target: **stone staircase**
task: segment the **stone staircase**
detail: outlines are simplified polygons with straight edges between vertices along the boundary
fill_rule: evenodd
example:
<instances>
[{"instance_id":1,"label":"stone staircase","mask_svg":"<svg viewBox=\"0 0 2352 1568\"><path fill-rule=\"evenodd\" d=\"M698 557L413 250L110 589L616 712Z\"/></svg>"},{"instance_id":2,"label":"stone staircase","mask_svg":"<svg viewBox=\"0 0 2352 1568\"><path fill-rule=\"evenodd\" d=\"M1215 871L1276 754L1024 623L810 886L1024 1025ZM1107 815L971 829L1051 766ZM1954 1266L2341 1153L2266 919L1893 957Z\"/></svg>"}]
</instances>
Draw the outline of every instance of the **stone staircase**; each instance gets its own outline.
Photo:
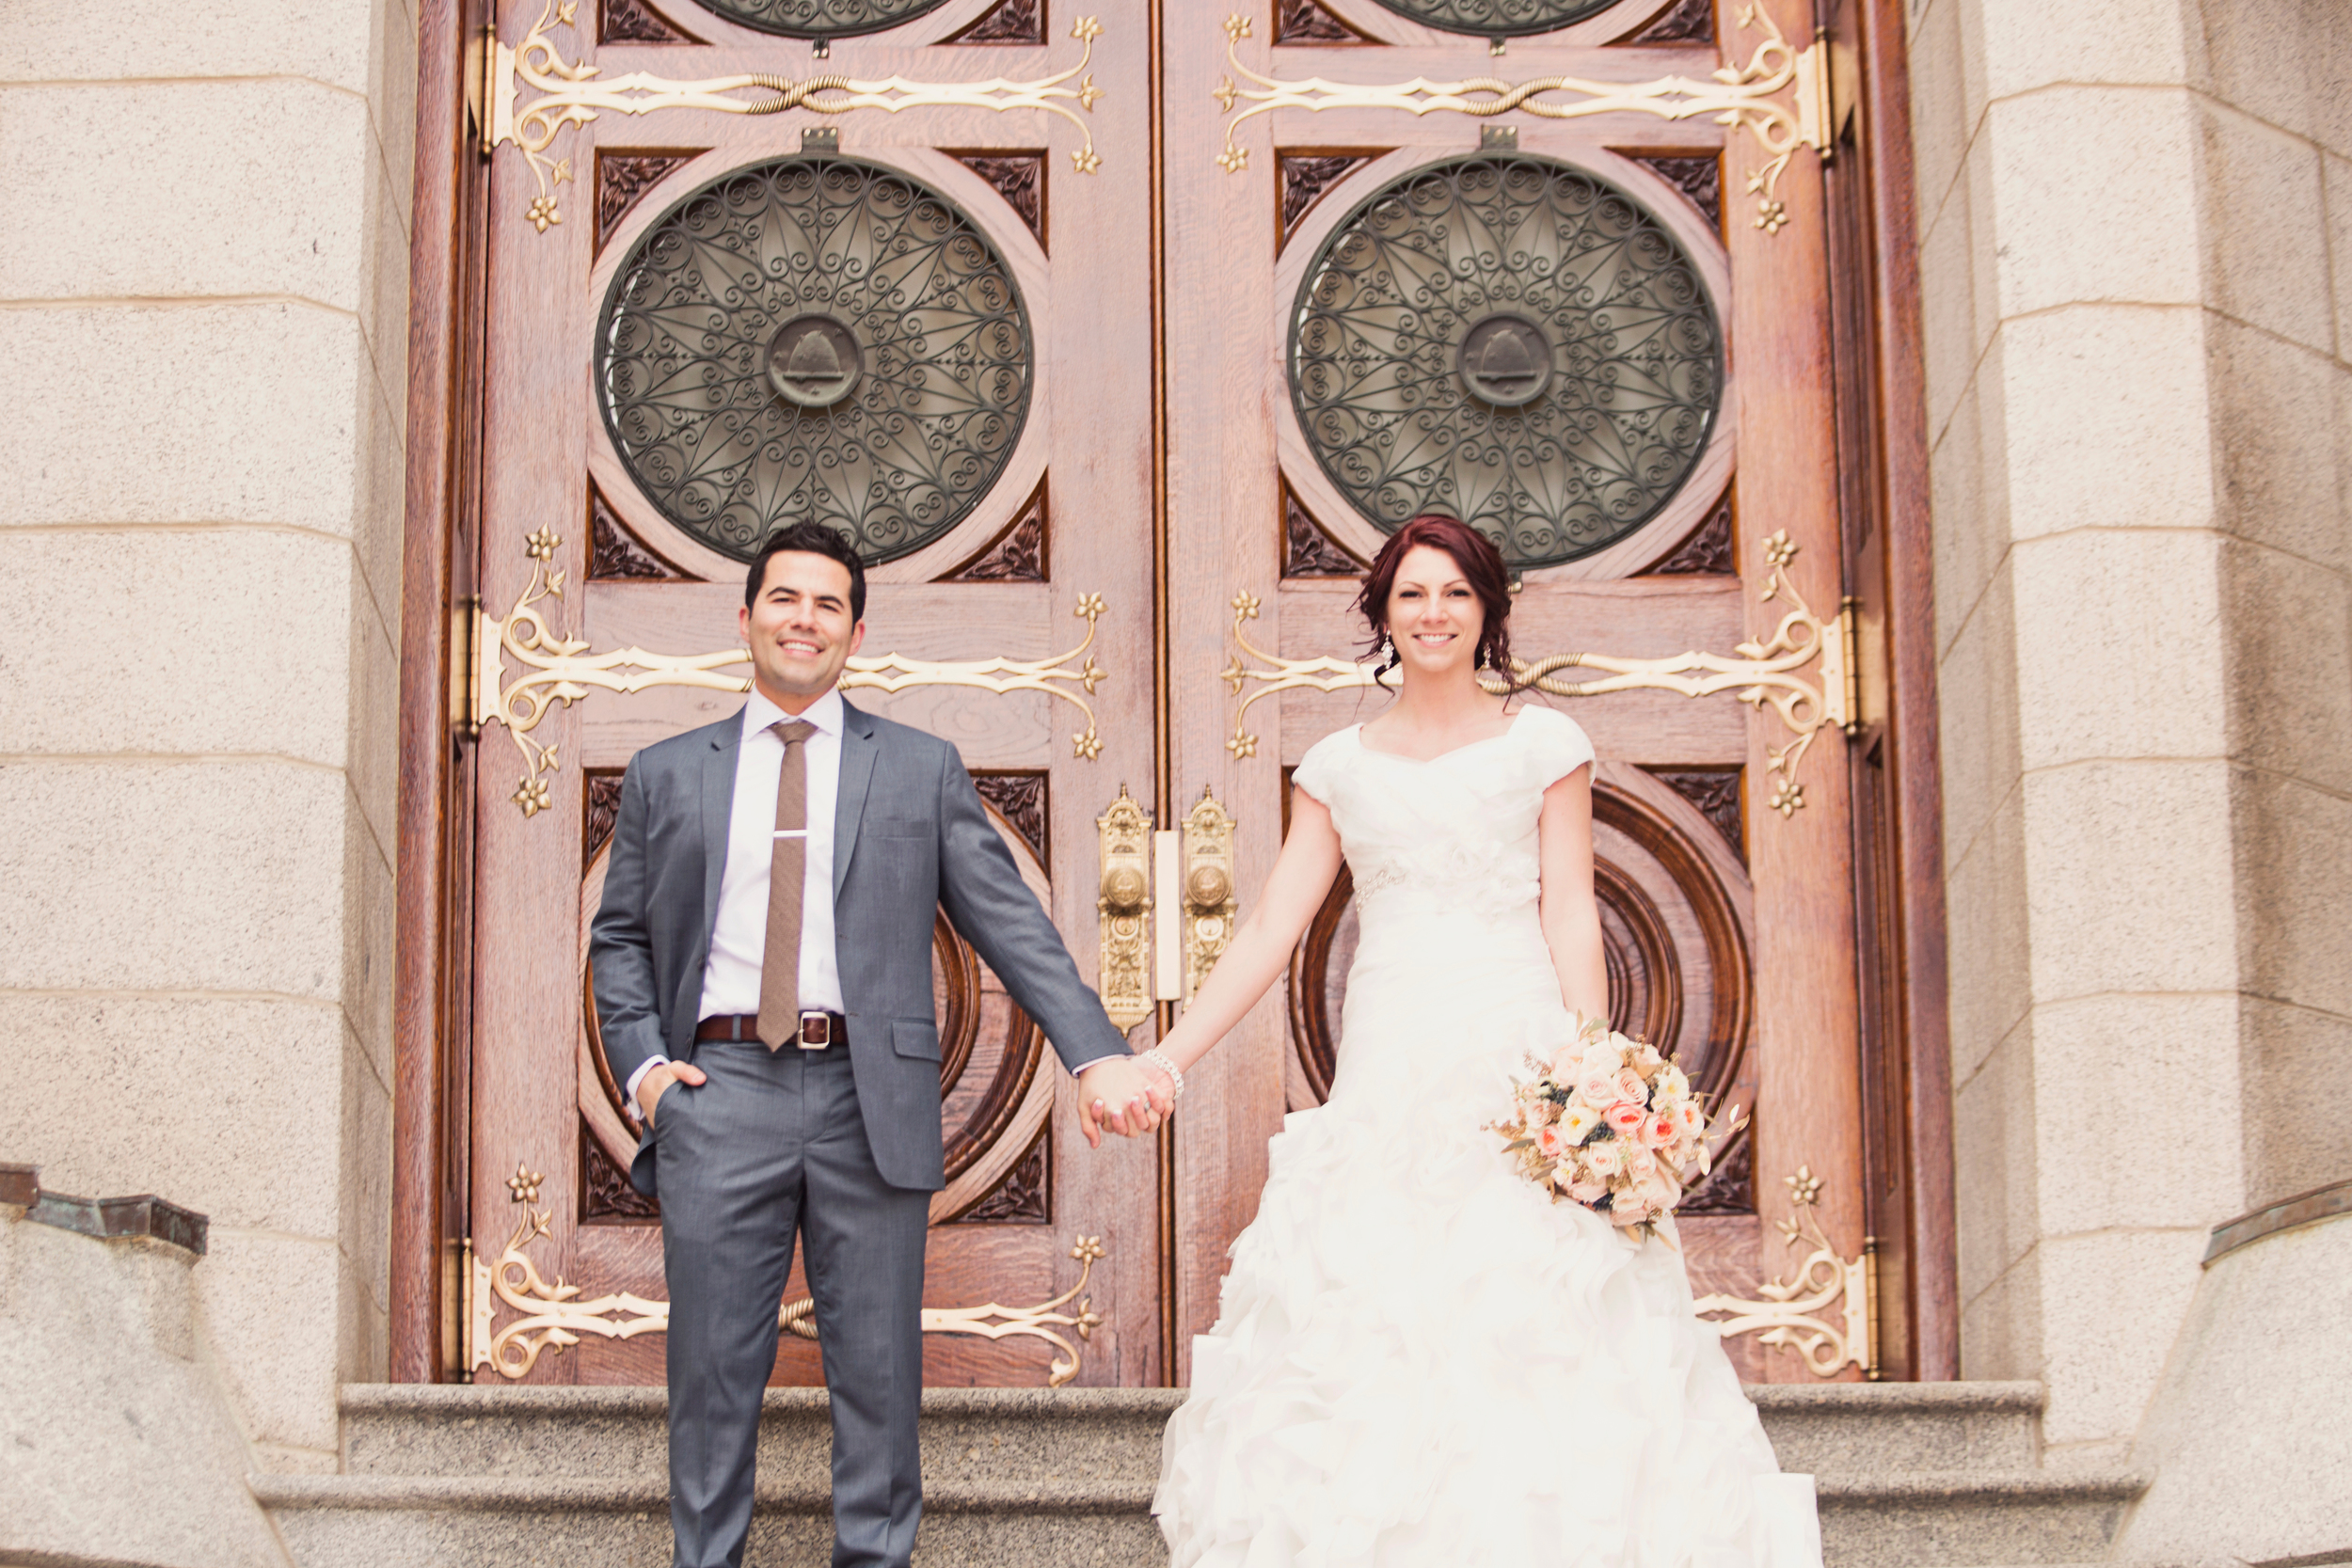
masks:
<instances>
[{"instance_id":1,"label":"stone staircase","mask_svg":"<svg viewBox=\"0 0 2352 1568\"><path fill-rule=\"evenodd\" d=\"M344 1473L251 1478L302 1568L404 1568L409 1564L496 1563L504 1568L658 1568L669 1560L661 1389L358 1386L344 1389ZM1827 1568L1965 1568L2099 1562L2143 1479L2115 1472L2042 1469L2038 1384L1765 1386L1752 1390L1785 1468L1817 1475ZM1158 1473L1160 1432L1181 1390L935 1390L924 1396L925 1518L915 1562L928 1568L1145 1568L1166 1560L1147 1508ZM828 1430L821 1390L775 1390L768 1398L761 1440L758 1506L747 1560L763 1568L814 1568L829 1560Z\"/></svg>"}]
</instances>

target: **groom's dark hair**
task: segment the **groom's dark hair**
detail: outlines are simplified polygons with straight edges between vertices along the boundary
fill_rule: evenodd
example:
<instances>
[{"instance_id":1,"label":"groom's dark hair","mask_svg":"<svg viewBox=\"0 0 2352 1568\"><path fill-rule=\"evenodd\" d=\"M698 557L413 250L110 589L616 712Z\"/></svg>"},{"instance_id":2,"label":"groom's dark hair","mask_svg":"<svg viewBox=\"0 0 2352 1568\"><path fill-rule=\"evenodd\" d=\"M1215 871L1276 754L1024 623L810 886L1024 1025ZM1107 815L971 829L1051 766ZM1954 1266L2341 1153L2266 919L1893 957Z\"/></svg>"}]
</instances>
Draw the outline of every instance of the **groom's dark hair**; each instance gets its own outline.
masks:
<instances>
[{"instance_id":1,"label":"groom's dark hair","mask_svg":"<svg viewBox=\"0 0 2352 1568\"><path fill-rule=\"evenodd\" d=\"M853 624L862 621L866 596L864 564L848 537L833 528L815 522L794 523L771 534L750 564L745 590L745 608L754 608L763 585L768 560L779 552L797 552L822 555L841 562L848 571L850 582L850 605Z\"/></svg>"}]
</instances>

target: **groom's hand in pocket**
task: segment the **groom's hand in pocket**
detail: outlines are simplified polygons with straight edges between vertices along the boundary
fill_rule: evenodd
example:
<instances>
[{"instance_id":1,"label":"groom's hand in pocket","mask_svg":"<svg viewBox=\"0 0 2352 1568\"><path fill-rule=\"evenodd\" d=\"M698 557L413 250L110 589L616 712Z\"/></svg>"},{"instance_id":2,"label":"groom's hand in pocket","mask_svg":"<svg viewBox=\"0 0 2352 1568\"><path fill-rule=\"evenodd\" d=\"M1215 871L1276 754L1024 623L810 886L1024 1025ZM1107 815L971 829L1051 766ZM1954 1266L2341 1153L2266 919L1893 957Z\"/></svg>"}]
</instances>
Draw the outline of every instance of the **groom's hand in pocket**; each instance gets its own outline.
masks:
<instances>
[{"instance_id":1,"label":"groom's hand in pocket","mask_svg":"<svg viewBox=\"0 0 2352 1568\"><path fill-rule=\"evenodd\" d=\"M1077 1079L1083 1131L1091 1148L1100 1148L1104 1127L1123 1136L1141 1136L1155 1132L1164 1115L1162 1097L1131 1057L1110 1057L1088 1066Z\"/></svg>"},{"instance_id":2,"label":"groom's hand in pocket","mask_svg":"<svg viewBox=\"0 0 2352 1568\"><path fill-rule=\"evenodd\" d=\"M640 1082L637 1092L638 1109L649 1130L654 1124L655 1106L673 1082L697 1085L707 1083L707 1074L701 1069L688 1063L663 1063L647 1071Z\"/></svg>"}]
</instances>

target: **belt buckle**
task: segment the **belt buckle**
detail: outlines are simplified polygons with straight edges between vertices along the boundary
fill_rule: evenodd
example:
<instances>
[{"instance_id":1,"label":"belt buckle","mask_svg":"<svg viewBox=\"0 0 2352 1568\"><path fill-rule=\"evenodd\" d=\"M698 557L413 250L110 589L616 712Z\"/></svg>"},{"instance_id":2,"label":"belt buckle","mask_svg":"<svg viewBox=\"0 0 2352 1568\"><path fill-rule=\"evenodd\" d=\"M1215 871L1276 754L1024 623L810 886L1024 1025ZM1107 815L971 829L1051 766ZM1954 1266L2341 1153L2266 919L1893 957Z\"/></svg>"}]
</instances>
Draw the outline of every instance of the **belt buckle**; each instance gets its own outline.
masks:
<instances>
[{"instance_id":1,"label":"belt buckle","mask_svg":"<svg viewBox=\"0 0 2352 1568\"><path fill-rule=\"evenodd\" d=\"M822 1010L805 1010L799 1015L799 1027L795 1041L803 1051L825 1050L833 1043L830 1014Z\"/></svg>"}]
</instances>

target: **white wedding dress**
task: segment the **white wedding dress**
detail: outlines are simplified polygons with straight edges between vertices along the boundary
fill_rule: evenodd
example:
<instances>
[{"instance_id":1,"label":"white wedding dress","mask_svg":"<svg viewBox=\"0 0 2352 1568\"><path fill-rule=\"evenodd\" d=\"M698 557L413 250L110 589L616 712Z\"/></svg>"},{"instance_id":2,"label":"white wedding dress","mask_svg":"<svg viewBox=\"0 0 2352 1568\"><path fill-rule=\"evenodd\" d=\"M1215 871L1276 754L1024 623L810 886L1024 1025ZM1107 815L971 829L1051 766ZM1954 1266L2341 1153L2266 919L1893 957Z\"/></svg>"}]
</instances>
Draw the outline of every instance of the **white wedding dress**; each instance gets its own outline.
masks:
<instances>
[{"instance_id":1,"label":"white wedding dress","mask_svg":"<svg viewBox=\"0 0 2352 1568\"><path fill-rule=\"evenodd\" d=\"M1556 711L1530 707L1502 734L1424 763L1367 749L1354 727L1315 744L1295 771L1295 785L1329 807L1354 877L1361 939L1346 986L1336 1080L1327 1104L1286 1117L1256 1218L1234 1243L1216 1329L1193 1341L1192 1395L1168 1423L1155 1511L1179 1568L1820 1568L1812 1478L1783 1473L1712 1328L1694 1317L1681 1257L1663 1242L1632 1240L1581 1205L1552 1202L1515 1172L1490 1131L1530 1051L1548 1056L1571 1032L1537 914L1541 793L1595 754L1580 728Z\"/></svg>"}]
</instances>

